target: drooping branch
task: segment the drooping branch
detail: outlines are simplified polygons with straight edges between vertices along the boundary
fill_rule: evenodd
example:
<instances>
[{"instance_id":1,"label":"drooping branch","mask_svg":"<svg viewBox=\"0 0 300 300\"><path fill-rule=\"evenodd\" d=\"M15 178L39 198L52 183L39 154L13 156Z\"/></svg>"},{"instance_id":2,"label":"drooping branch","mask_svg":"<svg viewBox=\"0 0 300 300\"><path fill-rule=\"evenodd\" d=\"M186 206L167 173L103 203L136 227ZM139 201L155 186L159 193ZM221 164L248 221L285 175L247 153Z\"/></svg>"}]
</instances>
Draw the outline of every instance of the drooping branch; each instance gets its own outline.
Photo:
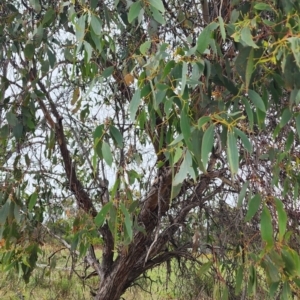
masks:
<instances>
[{"instance_id":1,"label":"drooping branch","mask_svg":"<svg viewBox=\"0 0 300 300\"><path fill-rule=\"evenodd\" d=\"M62 118L59 113L56 107L54 102L51 97L41 80L37 79L35 75L37 73L35 69L32 69L30 76L33 80L37 80L37 84L45 95L50 105L52 113L57 121L55 123L50 113L42 99L39 98L39 104L48 123L55 132L57 142L59 146L62 157L63 158L66 175L69 181L69 188L74 194L76 198L78 204L84 211L88 213L94 217L98 214L88 194L85 190L80 180L78 180L75 167L75 164L71 157L70 152L68 149L66 141L62 122Z\"/></svg>"}]
</instances>

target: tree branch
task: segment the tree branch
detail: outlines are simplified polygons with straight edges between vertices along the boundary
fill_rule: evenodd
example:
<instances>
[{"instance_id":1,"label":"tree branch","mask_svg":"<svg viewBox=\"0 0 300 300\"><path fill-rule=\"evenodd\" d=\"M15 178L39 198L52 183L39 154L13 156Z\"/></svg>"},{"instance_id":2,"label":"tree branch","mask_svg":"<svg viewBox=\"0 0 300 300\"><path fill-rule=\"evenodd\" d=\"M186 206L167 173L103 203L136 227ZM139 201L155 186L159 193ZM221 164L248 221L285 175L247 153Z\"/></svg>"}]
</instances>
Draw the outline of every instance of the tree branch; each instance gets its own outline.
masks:
<instances>
[{"instance_id":1,"label":"tree branch","mask_svg":"<svg viewBox=\"0 0 300 300\"><path fill-rule=\"evenodd\" d=\"M38 100L41 108L49 125L55 130L56 138L64 162L64 166L67 177L69 181L69 188L74 194L76 198L79 207L94 217L98 214L88 194L84 189L82 183L78 180L75 168L75 165L72 159L66 143L62 121L62 118L59 113L51 97L41 80L35 78L36 70L32 69L30 72L30 76L33 80L37 80L37 84L45 95L50 105L52 113L56 119L55 123L41 98Z\"/></svg>"}]
</instances>

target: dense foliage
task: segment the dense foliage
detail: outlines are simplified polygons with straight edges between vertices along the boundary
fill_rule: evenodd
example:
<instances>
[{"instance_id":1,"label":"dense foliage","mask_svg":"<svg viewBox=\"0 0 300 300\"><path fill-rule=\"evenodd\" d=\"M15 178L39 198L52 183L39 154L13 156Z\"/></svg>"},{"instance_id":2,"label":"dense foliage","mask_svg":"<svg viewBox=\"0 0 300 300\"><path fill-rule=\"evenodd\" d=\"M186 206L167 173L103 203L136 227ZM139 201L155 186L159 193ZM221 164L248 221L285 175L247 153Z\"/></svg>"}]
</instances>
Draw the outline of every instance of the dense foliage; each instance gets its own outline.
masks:
<instances>
[{"instance_id":1,"label":"dense foliage","mask_svg":"<svg viewBox=\"0 0 300 300\"><path fill-rule=\"evenodd\" d=\"M201 292L215 299L253 298L257 293L273 299L279 295L284 299L300 293L299 221L300 217L299 201L300 69L300 2L290 0L265 0L261 1L225 0L198 1L192 0L84 1L2 0L0 6L0 181L0 233L1 241L0 260L4 271L16 270L27 282L35 267L42 244L48 235L59 240L79 262L83 260L88 268L84 275L78 274L83 281L90 276L98 276L100 282L92 291L96 299L117 299L148 270L167 262L168 275L172 259L177 259L180 273L186 274L195 267L200 280L189 297L194 298ZM101 246L101 257L95 257L94 246Z\"/></svg>"}]
</instances>

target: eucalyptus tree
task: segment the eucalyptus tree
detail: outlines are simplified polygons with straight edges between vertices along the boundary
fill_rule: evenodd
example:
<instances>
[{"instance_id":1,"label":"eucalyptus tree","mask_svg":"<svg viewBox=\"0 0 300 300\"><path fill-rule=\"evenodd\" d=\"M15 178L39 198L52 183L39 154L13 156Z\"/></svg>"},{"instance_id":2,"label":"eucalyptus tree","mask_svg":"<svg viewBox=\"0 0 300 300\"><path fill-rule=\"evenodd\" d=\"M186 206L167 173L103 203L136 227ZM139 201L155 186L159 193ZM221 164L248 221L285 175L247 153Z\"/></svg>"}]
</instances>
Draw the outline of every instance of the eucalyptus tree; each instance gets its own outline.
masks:
<instances>
[{"instance_id":1,"label":"eucalyptus tree","mask_svg":"<svg viewBox=\"0 0 300 300\"><path fill-rule=\"evenodd\" d=\"M149 270L172 260L192 261L199 266L199 272L213 278L213 299L252 296L261 291L271 296L299 294L299 191L300 73L299 2L290 0L246 1L143 0L133 1L81 1L5 0L0 3L1 77L0 106L0 166L1 182L0 205L1 265L8 271L17 270L27 282L36 266L45 229L89 266L90 274L78 275L83 279L96 275L99 280L93 291L96 299L117 299ZM73 204L76 211L64 236L53 232L48 224L52 217L63 213L68 216ZM204 258L196 254L205 245L212 249L213 255ZM98 258L93 249L101 244L101 254Z\"/></svg>"}]
</instances>

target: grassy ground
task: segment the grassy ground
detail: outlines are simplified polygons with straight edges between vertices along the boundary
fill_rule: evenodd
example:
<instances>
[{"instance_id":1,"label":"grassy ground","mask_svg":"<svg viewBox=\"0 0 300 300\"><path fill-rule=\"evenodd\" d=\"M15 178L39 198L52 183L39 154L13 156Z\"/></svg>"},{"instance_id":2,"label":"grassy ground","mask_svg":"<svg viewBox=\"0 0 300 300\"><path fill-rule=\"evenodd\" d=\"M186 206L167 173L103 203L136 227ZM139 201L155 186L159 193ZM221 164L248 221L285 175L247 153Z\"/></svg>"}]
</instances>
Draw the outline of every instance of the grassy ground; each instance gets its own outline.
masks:
<instances>
[{"instance_id":1,"label":"grassy ground","mask_svg":"<svg viewBox=\"0 0 300 300\"><path fill-rule=\"evenodd\" d=\"M39 267L35 269L28 284L25 284L23 280L15 273L7 274L0 270L0 299L7 300L17 300L21 299L40 300L57 300L61 299L68 300L80 300L91 299L90 290L89 286L97 287L97 277L89 279L85 287L78 276L70 271L72 262L67 250L60 250L62 247L50 247L44 246L44 255L39 259L38 264ZM146 292L137 287L131 288L122 296L127 300L138 300L142 299L149 300L157 300L178 299L174 293L173 286L174 279L174 274L171 274L168 289L166 289L166 266L163 265L150 272L146 275L151 278L152 284L143 285L141 281L141 285L148 287ZM49 262L49 257L56 251L58 252L50 258L52 263L56 261L52 269L47 266ZM84 265L77 265L75 269L81 275Z\"/></svg>"},{"instance_id":2,"label":"grassy ground","mask_svg":"<svg viewBox=\"0 0 300 300\"><path fill-rule=\"evenodd\" d=\"M83 283L81 279L73 272L71 272L72 259L66 249L63 249L59 246L44 246L43 251L43 255L39 257L38 266L34 271L28 284L25 284L22 278L19 278L18 274L12 272L8 274L2 271L0 266L0 300L58 300L62 299L67 300L81 300L92 299L90 292L90 287L96 288L98 283L98 277L92 277ZM183 274L176 273L177 263L173 261L171 265L172 270L167 281L167 265L164 264L150 271L146 274L147 280L142 278L136 287L128 289L122 298L126 300L202 300L223 299L222 291L214 289L219 287L219 281L216 281L213 274L207 276L202 274L203 268L199 271L199 267L194 268L197 264L189 262L181 265L186 267L187 272ZM266 285L258 287L256 294L248 299L270 299L265 291ZM74 263L76 273L83 276L84 265L79 263ZM226 276L223 270L225 266L219 265L219 275ZM207 257L200 256L198 259L203 263L208 262ZM102 250L96 250L96 255L100 256ZM263 271L257 273L263 277ZM264 282L261 278L260 283Z\"/></svg>"},{"instance_id":3,"label":"grassy ground","mask_svg":"<svg viewBox=\"0 0 300 300\"><path fill-rule=\"evenodd\" d=\"M82 286L81 281L76 275L70 272L71 263L72 263L67 251L63 250L59 251L60 248L46 247L43 249L45 254L38 260L38 266L33 273L28 284L25 284L21 277L19 278L18 274L13 273L7 274L0 271L0 299L10 299L14 300L20 299L55 300L59 299L72 300L90 299L89 288L86 286ZM52 263L56 261L55 266L51 269L47 266L49 256L56 251L58 251L51 259ZM95 282L95 278L89 280L89 284L93 285ZM77 271L82 271L83 266L76 267Z\"/></svg>"}]
</instances>

